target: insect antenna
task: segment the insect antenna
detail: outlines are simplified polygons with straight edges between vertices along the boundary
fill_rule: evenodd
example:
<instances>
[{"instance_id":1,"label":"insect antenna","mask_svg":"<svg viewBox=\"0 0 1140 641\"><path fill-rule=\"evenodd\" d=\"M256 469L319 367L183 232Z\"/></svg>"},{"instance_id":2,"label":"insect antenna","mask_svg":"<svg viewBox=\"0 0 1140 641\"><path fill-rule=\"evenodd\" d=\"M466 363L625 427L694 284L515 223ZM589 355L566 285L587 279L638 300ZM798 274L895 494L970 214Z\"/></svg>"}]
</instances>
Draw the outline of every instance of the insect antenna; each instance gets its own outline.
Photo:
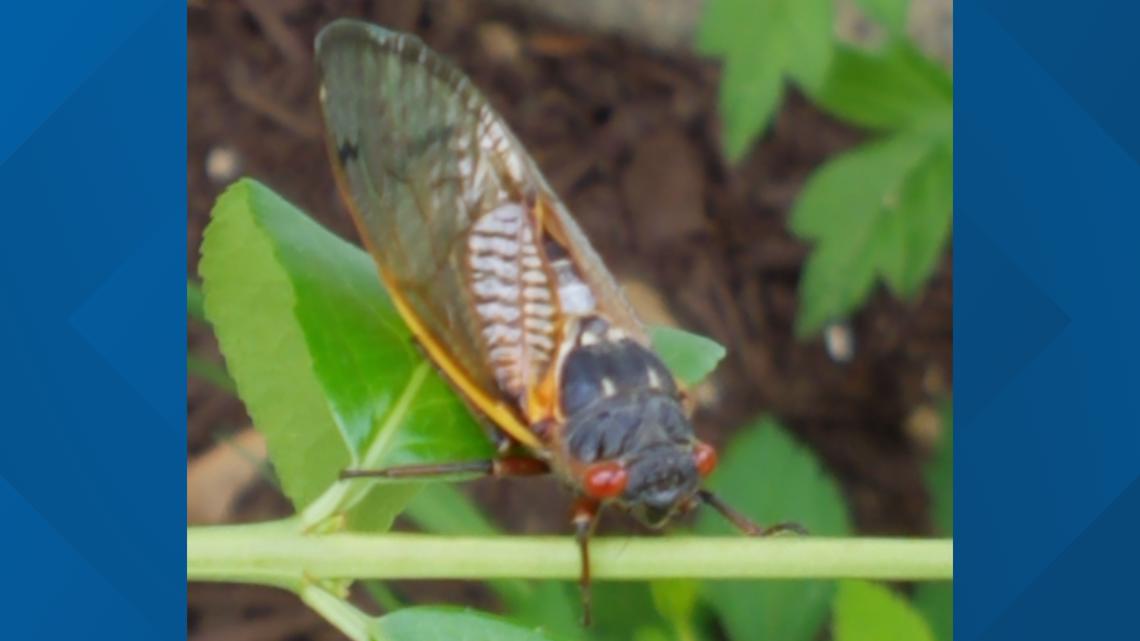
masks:
<instances>
[{"instance_id":1,"label":"insect antenna","mask_svg":"<svg viewBox=\"0 0 1140 641\"><path fill-rule=\"evenodd\" d=\"M718 512L735 527L743 533L749 536L757 536L762 537L787 532L803 535L809 533L802 525L792 522L783 522L764 527L758 524L728 504L718 496L709 490L702 489L697 492L700 500L713 508Z\"/></svg>"}]
</instances>

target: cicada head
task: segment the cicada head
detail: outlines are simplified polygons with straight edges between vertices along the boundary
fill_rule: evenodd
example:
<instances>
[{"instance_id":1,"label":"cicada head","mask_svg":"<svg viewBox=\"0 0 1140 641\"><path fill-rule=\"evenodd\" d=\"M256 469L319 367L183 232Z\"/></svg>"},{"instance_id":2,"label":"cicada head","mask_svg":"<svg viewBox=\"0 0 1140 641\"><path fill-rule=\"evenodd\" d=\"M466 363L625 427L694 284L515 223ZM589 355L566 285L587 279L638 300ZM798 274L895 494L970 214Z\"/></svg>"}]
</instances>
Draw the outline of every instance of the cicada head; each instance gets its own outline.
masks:
<instances>
[{"instance_id":1,"label":"cicada head","mask_svg":"<svg viewBox=\"0 0 1140 641\"><path fill-rule=\"evenodd\" d=\"M577 480L586 495L603 502L609 501L624 507L645 524L656 529L694 504L694 499L704 477L712 471L716 460L714 449L696 439L670 372L652 351L619 333L596 330L592 339L587 326L582 335L587 339L569 354L564 361L561 380L561 405L567 419L564 429L566 450L576 469Z\"/></svg>"}]
</instances>

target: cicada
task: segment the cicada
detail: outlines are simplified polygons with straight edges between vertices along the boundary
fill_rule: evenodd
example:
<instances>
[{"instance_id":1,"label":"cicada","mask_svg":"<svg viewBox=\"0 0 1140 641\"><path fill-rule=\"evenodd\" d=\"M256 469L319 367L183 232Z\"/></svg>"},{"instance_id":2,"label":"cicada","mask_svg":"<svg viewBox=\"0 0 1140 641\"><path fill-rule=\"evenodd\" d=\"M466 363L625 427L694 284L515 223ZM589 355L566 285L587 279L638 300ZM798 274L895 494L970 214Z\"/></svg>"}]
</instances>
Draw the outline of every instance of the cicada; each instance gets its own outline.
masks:
<instances>
[{"instance_id":1,"label":"cicada","mask_svg":"<svg viewBox=\"0 0 1140 641\"><path fill-rule=\"evenodd\" d=\"M701 486L718 462L715 449L695 437L684 388L654 352L645 329L599 256L510 129L463 73L415 37L344 18L325 27L317 37L316 50L328 147L338 185L389 294L420 345L458 392L497 434L499 456L495 460L444 462L377 470L347 470L343 476L410 477L475 472L498 476L555 473L576 495L571 517L580 551L584 613L588 619L589 539L602 507L618 505L655 529L701 502L714 507L746 534L760 535L794 527L785 523L762 529Z\"/></svg>"}]
</instances>

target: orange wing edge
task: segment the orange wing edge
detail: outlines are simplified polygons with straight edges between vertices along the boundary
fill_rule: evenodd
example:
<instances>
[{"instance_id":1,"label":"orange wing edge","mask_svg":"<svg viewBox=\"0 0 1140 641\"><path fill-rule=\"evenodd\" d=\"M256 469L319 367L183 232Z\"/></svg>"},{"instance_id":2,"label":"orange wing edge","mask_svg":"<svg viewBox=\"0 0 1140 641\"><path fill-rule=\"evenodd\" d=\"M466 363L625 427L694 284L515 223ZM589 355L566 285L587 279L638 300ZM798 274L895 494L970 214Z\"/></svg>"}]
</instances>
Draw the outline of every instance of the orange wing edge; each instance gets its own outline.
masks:
<instances>
[{"instance_id":1,"label":"orange wing edge","mask_svg":"<svg viewBox=\"0 0 1140 641\"><path fill-rule=\"evenodd\" d=\"M544 449L538 438L521 419L511 407L479 386L449 354L441 344L423 324L407 302L386 272L368 235L367 226L351 197L344 171L337 163L334 149L332 154L334 173L342 199L351 214L360 237L376 263L380 277L397 310L413 334L423 347L430 358L466 399L503 431L523 445L537 451Z\"/></svg>"}]
</instances>

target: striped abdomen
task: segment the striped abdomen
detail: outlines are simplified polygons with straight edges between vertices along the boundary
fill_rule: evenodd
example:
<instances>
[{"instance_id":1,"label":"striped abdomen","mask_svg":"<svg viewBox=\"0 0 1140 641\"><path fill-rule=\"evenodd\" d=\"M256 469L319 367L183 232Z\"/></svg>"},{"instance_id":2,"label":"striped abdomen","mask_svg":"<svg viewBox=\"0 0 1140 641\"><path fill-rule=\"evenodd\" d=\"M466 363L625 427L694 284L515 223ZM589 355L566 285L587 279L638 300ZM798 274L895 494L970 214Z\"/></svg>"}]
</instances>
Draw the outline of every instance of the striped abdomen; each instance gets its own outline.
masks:
<instances>
[{"instance_id":1,"label":"striped abdomen","mask_svg":"<svg viewBox=\"0 0 1140 641\"><path fill-rule=\"evenodd\" d=\"M538 379L549 365L555 352L558 310L557 295L550 275L545 267L531 219L523 207L513 203L506 203L480 217L473 225L467 239L467 264L471 290L474 296L474 313L487 358L499 387L516 398L523 397L529 384Z\"/></svg>"}]
</instances>

